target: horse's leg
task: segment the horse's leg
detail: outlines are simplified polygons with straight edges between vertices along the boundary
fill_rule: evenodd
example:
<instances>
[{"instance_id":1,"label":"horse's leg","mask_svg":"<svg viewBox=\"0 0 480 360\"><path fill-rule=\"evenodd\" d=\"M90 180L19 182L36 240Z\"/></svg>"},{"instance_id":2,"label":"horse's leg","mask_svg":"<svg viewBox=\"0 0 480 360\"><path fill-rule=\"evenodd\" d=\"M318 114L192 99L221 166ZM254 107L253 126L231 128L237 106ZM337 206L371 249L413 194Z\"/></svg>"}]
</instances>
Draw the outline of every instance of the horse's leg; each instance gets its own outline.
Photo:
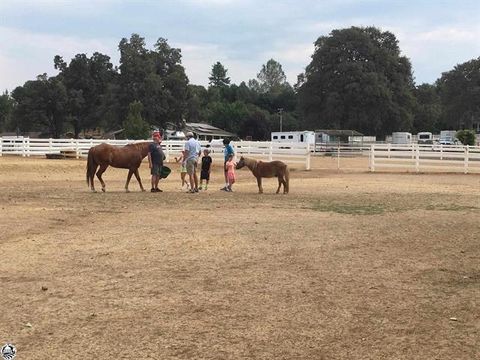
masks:
<instances>
[{"instance_id":1,"label":"horse's leg","mask_svg":"<svg viewBox=\"0 0 480 360\"><path fill-rule=\"evenodd\" d=\"M283 185L283 180L281 176L278 176L278 187L276 193L277 194L279 193L282 183Z\"/></svg>"},{"instance_id":2,"label":"horse's leg","mask_svg":"<svg viewBox=\"0 0 480 360\"><path fill-rule=\"evenodd\" d=\"M125 189L128 194L129 191L128 186L132 176L134 172L134 171L130 169L128 174L125 186Z\"/></svg>"},{"instance_id":3,"label":"horse's leg","mask_svg":"<svg viewBox=\"0 0 480 360\"><path fill-rule=\"evenodd\" d=\"M257 177L257 182L259 190L259 194L262 194L263 192L262 183L262 179L261 177Z\"/></svg>"},{"instance_id":4,"label":"horse's leg","mask_svg":"<svg viewBox=\"0 0 480 360\"><path fill-rule=\"evenodd\" d=\"M142 192L145 192L145 190L142 184L138 169L138 167L134 172L136 178L140 186Z\"/></svg>"},{"instance_id":5,"label":"horse's leg","mask_svg":"<svg viewBox=\"0 0 480 360\"><path fill-rule=\"evenodd\" d=\"M104 173L108 166L109 165L100 165L100 167L96 174L97 176L97 177L101 183L102 187L102 191L105 192L105 184L102 178L102 174Z\"/></svg>"},{"instance_id":6,"label":"horse's leg","mask_svg":"<svg viewBox=\"0 0 480 360\"><path fill-rule=\"evenodd\" d=\"M92 172L92 176L89 178L91 189L92 192L96 192L95 186L94 184L94 180L95 172L97 171L98 165L95 165L95 167Z\"/></svg>"},{"instance_id":7,"label":"horse's leg","mask_svg":"<svg viewBox=\"0 0 480 360\"><path fill-rule=\"evenodd\" d=\"M287 182L285 177L283 175L281 178L283 186L283 192L284 194L288 193L287 190L288 190L287 187Z\"/></svg>"}]
</instances>

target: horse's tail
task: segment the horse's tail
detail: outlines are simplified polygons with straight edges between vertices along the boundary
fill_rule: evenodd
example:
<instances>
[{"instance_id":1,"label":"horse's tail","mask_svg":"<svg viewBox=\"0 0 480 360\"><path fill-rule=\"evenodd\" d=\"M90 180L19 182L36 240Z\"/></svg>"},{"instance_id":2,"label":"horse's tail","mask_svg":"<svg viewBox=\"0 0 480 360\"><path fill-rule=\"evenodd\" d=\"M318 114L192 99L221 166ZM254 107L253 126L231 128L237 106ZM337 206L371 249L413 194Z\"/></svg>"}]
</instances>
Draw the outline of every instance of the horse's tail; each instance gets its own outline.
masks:
<instances>
[{"instance_id":1,"label":"horse's tail","mask_svg":"<svg viewBox=\"0 0 480 360\"><path fill-rule=\"evenodd\" d=\"M289 172L288 165L286 165L285 167L285 171L284 178L285 176L286 187L284 184L284 189L287 194L289 191Z\"/></svg>"},{"instance_id":2,"label":"horse's tail","mask_svg":"<svg viewBox=\"0 0 480 360\"><path fill-rule=\"evenodd\" d=\"M87 164L86 171L86 177L87 185L91 186L90 185L90 180L93 181L94 175L96 169L96 165L93 154L94 150L93 148L90 148L88 152Z\"/></svg>"}]
</instances>

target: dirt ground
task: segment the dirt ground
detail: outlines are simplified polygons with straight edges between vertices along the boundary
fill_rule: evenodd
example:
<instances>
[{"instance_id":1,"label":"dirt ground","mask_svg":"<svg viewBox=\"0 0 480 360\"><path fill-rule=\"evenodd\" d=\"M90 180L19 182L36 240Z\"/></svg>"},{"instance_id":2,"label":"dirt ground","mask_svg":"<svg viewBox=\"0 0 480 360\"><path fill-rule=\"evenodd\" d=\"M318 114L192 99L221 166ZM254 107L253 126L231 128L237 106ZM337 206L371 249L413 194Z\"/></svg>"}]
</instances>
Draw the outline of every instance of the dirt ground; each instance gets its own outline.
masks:
<instances>
[{"instance_id":1,"label":"dirt ground","mask_svg":"<svg viewBox=\"0 0 480 360\"><path fill-rule=\"evenodd\" d=\"M480 175L453 174L399 174L366 172L365 159L348 159L351 171L336 172L334 159L315 158L312 171L293 170L290 195L274 195L275 180L265 181L265 195L258 195L254 179L247 170L241 170L233 193L220 192L222 173L217 165L209 190L196 195L180 192L178 167L161 185L165 193L141 193L134 179L129 194L122 191L127 171L109 168L105 174L107 193L90 193L85 182L85 160L50 160L0 156L0 243L1 249L0 346L9 341L18 347L17 359L440 359L480 359ZM140 174L149 189L148 167L143 163Z\"/></svg>"}]
</instances>

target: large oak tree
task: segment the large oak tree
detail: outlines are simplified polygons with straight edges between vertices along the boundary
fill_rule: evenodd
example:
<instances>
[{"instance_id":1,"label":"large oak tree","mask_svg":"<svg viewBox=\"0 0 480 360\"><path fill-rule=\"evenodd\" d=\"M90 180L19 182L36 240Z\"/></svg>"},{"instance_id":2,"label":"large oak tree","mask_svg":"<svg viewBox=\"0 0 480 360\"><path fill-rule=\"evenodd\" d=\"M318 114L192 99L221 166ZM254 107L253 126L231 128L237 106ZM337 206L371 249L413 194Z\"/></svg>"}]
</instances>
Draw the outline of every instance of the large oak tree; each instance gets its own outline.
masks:
<instances>
[{"instance_id":1,"label":"large oak tree","mask_svg":"<svg viewBox=\"0 0 480 360\"><path fill-rule=\"evenodd\" d=\"M410 130L412 126L414 99L412 92L414 87L410 61L400 54L397 40L392 33L372 27L361 28L353 27L347 29L333 30L329 36L319 37L315 44L315 49L311 62L307 67L305 73L299 76L300 82L297 86L299 104L307 124L311 128L353 129L372 135L385 135L397 130Z\"/></svg>"}]
</instances>

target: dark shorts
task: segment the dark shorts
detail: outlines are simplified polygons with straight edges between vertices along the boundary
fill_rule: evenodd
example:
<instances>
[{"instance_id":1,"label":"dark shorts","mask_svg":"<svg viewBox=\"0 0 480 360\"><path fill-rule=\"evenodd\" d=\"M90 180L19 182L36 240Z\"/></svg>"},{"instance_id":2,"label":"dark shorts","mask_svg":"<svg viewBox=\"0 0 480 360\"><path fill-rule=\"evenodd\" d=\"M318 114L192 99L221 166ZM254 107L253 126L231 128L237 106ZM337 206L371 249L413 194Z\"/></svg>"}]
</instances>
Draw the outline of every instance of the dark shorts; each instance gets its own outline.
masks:
<instances>
[{"instance_id":1,"label":"dark shorts","mask_svg":"<svg viewBox=\"0 0 480 360\"><path fill-rule=\"evenodd\" d=\"M207 180L207 182L210 178L210 175L208 171L202 170L201 169L201 174L200 179L203 180Z\"/></svg>"},{"instance_id":2,"label":"dark shorts","mask_svg":"<svg viewBox=\"0 0 480 360\"><path fill-rule=\"evenodd\" d=\"M160 176L161 174L161 170L162 166L158 165L154 165L156 164L152 165L151 171L151 175L154 176Z\"/></svg>"}]
</instances>

